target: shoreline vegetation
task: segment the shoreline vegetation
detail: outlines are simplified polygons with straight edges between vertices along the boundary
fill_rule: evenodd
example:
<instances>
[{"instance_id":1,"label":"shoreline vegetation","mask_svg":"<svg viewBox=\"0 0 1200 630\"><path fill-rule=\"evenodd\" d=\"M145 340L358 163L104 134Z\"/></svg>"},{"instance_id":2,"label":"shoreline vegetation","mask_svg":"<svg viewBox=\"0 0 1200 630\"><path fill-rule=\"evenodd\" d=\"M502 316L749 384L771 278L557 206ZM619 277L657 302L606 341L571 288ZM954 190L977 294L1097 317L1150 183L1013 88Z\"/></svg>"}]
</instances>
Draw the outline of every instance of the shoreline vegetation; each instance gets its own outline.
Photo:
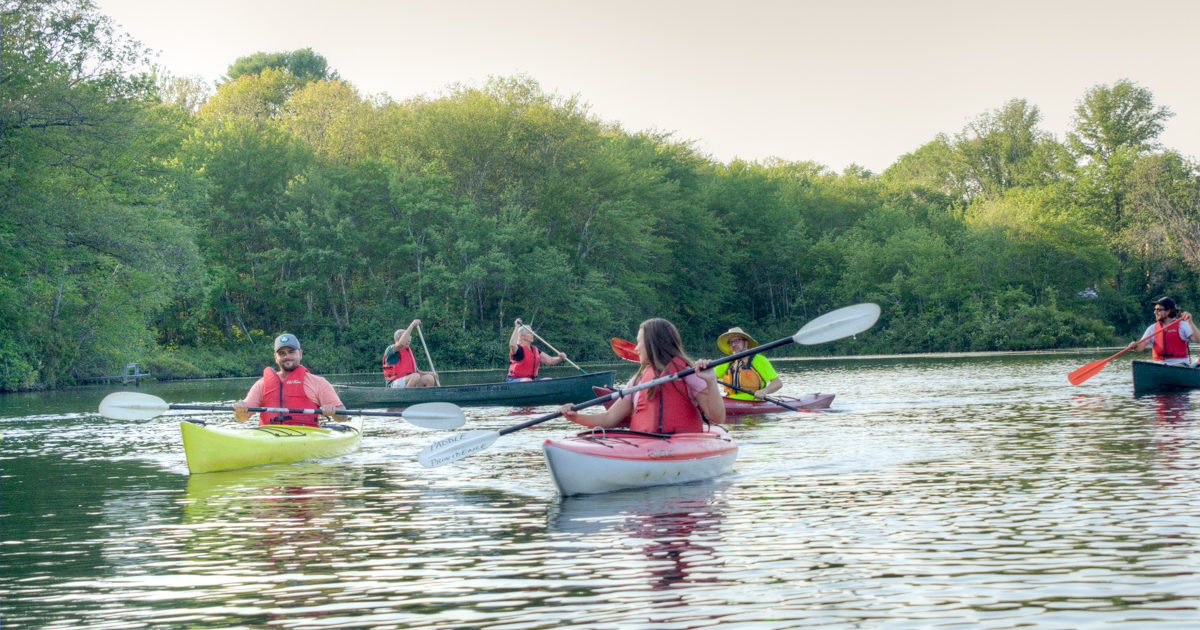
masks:
<instances>
[{"instance_id":1,"label":"shoreline vegetation","mask_svg":"<svg viewBox=\"0 0 1200 630\"><path fill-rule=\"evenodd\" d=\"M781 363L905 359L923 358L940 359L1051 355L1080 356L1111 353L1122 350L1126 346L1098 346L1090 347L1001 351L943 352L928 352L881 354L802 356L783 356L771 357L772 363ZM147 380L161 382L202 380L253 380L259 378L257 373L252 375L234 376L156 377L152 375ZM479 374L491 372L501 373L507 370L506 366L440 370L439 374L445 376ZM343 372L335 371L321 374L326 377L342 379L352 377L380 380L380 371L363 371ZM598 371L615 366L632 368L632 364L618 359L610 361L579 362L581 368L592 368ZM546 368L551 377L575 375L576 369L567 367ZM120 379L120 376L79 379L74 386L96 386L100 379Z\"/></svg>"},{"instance_id":2,"label":"shoreline vegetation","mask_svg":"<svg viewBox=\"0 0 1200 630\"><path fill-rule=\"evenodd\" d=\"M174 76L87 0L42 0L5 4L0 22L0 179L0 392L49 389L120 373L128 362L162 379L253 376L269 361L270 339L283 331L300 337L307 365L320 373L375 370L394 329L419 317L436 366L488 369L503 361L510 322L518 316L577 361L607 361L608 349L596 340L629 336L646 317L663 316L679 325L688 349L702 357L720 332L737 325L763 340L790 334L798 325L846 304L875 301L884 311L874 330L837 344L844 355L1038 351L1127 344L1151 321L1150 300L1169 294L1187 310L1200 311L1200 168L1192 157L1162 146L1158 139L1173 112L1132 79L1117 77L1080 94L1071 131L1062 139L1041 129L1040 109L1018 96L980 115L956 134L938 134L878 174L856 166L837 173L815 162L717 162L668 133L634 132L593 116L581 95L549 95L531 76L494 77L481 86L451 85L441 94L400 102L383 95L364 95L313 49L250 53L234 61L215 88L196 78Z\"/></svg>"}]
</instances>

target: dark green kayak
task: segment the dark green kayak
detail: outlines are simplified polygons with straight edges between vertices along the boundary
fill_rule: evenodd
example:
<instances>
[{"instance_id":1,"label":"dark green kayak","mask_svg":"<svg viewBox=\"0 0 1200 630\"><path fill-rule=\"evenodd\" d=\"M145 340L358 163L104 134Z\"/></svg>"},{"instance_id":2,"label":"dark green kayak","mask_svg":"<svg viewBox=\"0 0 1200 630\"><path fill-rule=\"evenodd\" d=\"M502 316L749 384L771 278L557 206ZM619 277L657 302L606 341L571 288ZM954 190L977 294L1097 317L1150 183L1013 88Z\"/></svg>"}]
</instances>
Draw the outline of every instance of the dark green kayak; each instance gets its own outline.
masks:
<instances>
[{"instance_id":1,"label":"dark green kayak","mask_svg":"<svg viewBox=\"0 0 1200 630\"><path fill-rule=\"evenodd\" d=\"M1190 388L1200 388L1200 368L1192 367L1185 365L1169 365L1153 361L1135 360L1132 364L1132 372L1135 391L1142 392L1185 389Z\"/></svg>"},{"instance_id":2,"label":"dark green kayak","mask_svg":"<svg viewBox=\"0 0 1200 630\"><path fill-rule=\"evenodd\" d=\"M358 407L402 407L413 404L431 402L447 402L463 406L531 406L583 402L594 398L592 387L612 387L614 371L606 371L561 378L552 378L522 382L505 382L421 388L392 389L385 387L334 385L343 404L349 408Z\"/></svg>"}]
</instances>

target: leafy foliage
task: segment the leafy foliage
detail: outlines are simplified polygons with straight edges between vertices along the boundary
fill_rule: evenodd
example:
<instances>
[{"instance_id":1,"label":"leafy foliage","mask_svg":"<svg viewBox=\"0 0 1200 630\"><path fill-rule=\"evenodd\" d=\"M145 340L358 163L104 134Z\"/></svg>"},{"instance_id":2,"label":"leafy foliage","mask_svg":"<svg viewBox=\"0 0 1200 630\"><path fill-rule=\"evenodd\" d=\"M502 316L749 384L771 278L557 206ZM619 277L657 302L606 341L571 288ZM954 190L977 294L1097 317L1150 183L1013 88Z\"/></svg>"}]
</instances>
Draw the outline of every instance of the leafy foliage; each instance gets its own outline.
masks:
<instances>
[{"instance_id":1,"label":"leafy foliage","mask_svg":"<svg viewBox=\"0 0 1200 630\"><path fill-rule=\"evenodd\" d=\"M439 370L502 367L513 319L519 317L575 360L610 360L609 337L631 337L641 319L661 315L677 323L694 355L707 356L718 333L737 325L766 340L791 335L805 321L851 302L876 301L885 313L872 333L838 343L838 353L1015 350L1110 344L1144 326L1149 299L1168 293L1185 305L1200 301L1196 164L1156 144L1169 110L1154 105L1150 92L1127 81L1088 90L1079 104L1075 130L1064 144L1041 129L1039 108L1017 98L914 150L879 175L854 166L839 174L811 162L716 163L666 133L630 132L595 118L578 98L548 94L528 76L501 78L402 103L363 96L310 49L238 58L215 93L144 66L145 51L123 37L85 0L42 0L4 3L0 94L0 390L28 389L119 371L124 362L138 361L163 378L254 375L269 363L270 338L286 330L303 339L306 364L318 371L374 371L393 330L417 317Z\"/></svg>"}]
</instances>

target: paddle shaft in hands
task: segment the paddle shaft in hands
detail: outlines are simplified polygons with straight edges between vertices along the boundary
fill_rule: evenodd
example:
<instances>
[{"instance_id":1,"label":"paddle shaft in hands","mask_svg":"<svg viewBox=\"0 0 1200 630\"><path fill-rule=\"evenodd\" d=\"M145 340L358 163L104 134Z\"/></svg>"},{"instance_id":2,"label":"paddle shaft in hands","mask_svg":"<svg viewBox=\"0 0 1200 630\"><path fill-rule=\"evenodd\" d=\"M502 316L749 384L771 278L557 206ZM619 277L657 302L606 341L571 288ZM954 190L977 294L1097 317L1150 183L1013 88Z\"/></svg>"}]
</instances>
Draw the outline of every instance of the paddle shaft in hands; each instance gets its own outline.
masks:
<instances>
[{"instance_id":1,"label":"paddle shaft in hands","mask_svg":"<svg viewBox=\"0 0 1200 630\"><path fill-rule=\"evenodd\" d=\"M831 341L860 333L872 327L879 318L880 308L876 304L866 303L838 309L817 318L807 324L793 336L781 339L721 358L708 364L706 369L790 343L809 345ZM534 426L561 416L562 411L549 414L497 431L481 430L462 433L432 443L419 454L418 459L423 466L435 467L456 461L488 447L500 436ZM570 410L575 411L627 396L633 393L696 373L696 368L692 366L680 371L581 403L571 406Z\"/></svg>"}]
</instances>

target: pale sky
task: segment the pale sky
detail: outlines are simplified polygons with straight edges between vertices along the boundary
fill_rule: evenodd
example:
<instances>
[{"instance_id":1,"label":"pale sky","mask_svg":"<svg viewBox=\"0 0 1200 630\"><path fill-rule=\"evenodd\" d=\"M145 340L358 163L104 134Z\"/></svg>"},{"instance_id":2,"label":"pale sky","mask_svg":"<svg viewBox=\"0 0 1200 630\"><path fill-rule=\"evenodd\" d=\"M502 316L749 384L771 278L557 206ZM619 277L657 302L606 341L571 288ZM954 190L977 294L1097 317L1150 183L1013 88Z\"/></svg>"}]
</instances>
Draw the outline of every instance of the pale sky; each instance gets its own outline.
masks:
<instances>
[{"instance_id":1,"label":"pale sky","mask_svg":"<svg viewBox=\"0 0 1200 630\"><path fill-rule=\"evenodd\" d=\"M481 85L489 76L528 75L550 93L581 98L594 116L630 131L666 131L715 159L814 161L839 171L853 162L878 172L943 132L953 135L979 115L997 109L1011 98L1023 98L1043 113L1041 128L1065 140L1077 102L1088 88L1126 78L1153 92L1156 104L1173 110L1160 141L1194 160L1200 155L1200 0L859 0L855 1L713 0L391 0L97 0L100 11L159 55L158 63L172 74L216 81L240 55L311 48L365 95L384 94L401 101L417 96L436 97L453 84Z\"/></svg>"}]
</instances>

